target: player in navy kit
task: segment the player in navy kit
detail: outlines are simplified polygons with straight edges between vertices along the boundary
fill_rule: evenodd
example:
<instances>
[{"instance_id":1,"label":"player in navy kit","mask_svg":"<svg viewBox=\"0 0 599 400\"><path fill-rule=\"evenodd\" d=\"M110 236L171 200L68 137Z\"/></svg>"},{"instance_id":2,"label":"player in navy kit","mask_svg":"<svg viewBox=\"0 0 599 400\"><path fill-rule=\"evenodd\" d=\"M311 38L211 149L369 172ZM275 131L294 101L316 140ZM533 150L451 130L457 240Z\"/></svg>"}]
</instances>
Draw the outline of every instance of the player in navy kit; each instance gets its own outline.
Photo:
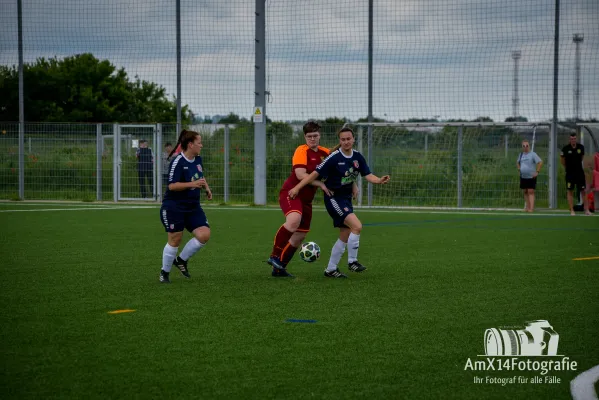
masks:
<instances>
[{"instance_id":1,"label":"player in navy kit","mask_svg":"<svg viewBox=\"0 0 599 400\"><path fill-rule=\"evenodd\" d=\"M212 199L212 193L204 176L202 159L199 155L203 146L200 134L195 131L182 130L177 144L181 146L182 151L170 163L168 174L168 183L160 211L161 221L168 235L168 241L163 251L163 260L159 280L164 283L170 283L169 275L172 265L175 265L186 278L191 278L187 266L187 261L208 242L210 235L210 228L205 214L200 204L200 191L204 190L208 200ZM188 230L193 236L184 247L179 256L177 256L178 248L182 240L184 228Z\"/></svg>"},{"instance_id":2,"label":"player in navy kit","mask_svg":"<svg viewBox=\"0 0 599 400\"><path fill-rule=\"evenodd\" d=\"M357 257L362 224L353 211L352 198L352 186L359 174L372 184L386 184L391 178L387 175L380 178L372 174L363 156L353 149L354 139L353 131L349 128L342 128L338 135L340 141L338 149L334 151L309 175L288 192L290 198L294 199L302 188L320 176L333 196L325 195L324 200L326 208L333 221L333 226L340 229L339 238L333 247L328 266L324 273L325 277L340 278L348 277L339 271L338 264L348 246L348 270L355 272L362 272L367 268L359 263Z\"/></svg>"}]
</instances>

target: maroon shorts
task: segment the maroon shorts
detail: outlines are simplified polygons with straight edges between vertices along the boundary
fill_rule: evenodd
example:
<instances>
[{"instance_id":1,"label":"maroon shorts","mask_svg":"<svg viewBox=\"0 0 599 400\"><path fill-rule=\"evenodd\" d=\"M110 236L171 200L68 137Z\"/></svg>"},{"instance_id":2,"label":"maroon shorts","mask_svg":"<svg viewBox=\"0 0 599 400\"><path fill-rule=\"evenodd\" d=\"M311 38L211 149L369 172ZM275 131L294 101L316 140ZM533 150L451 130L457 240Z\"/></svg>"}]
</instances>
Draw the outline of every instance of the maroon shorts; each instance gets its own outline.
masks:
<instances>
[{"instance_id":1,"label":"maroon shorts","mask_svg":"<svg viewBox=\"0 0 599 400\"><path fill-rule=\"evenodd\" d=\"M310 230L310 226L312 217L312 203L305 203L297 197L294 199L290 199L288 195L288 191L284 190L280 192L279 201L280 207L286 217L290 212L297 212L301 214L302 218L299 226L297 230L299 232L307 232Z\"/></svg>"}]
</instances>

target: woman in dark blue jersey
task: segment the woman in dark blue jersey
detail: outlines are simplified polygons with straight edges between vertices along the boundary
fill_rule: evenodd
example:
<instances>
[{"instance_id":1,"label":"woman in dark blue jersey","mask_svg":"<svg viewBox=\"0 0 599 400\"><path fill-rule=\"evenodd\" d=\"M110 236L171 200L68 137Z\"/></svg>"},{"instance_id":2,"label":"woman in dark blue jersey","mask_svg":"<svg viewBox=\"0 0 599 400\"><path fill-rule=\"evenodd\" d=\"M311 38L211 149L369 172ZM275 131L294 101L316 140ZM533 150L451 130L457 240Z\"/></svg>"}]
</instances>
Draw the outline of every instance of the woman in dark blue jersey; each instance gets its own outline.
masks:
<instances>
[{"instance_id":1,"label":"woman in dark blue jersey","mask_svg":"<svg viewBox=\"0 0 599 400\"><path fill-rule=\"evenodd\" d=\"M373 184L386 184L391 178L387 175L380 178L372 174L363 156L353 149L354 140L354 132L349 128L342 128L338 135L340 142L336 150L331 153L313 172L289 191L289 198L295 198L302 188L320 176L333 196L325 194L324 201L326 208L333 221L333 226L340 229L339 237L332 250L328 266L324 273L325 277L340 278L348 277L339 271L338 264L348 246L348 270L355 272L365 271L366 267L359 263L357 257L362 224L353 211L352 197L352 185L360 175Z\"/></svg>"},{"instance_id":2,"label":"woman in dark blue jersey","mask_svg":"<svg viewBox=\"0 0 599 400\"><path fill-rule=\"evenodd\" d=\"M200 134L196 132L183 130L179 137L178 143L183 151L170 161L168 173L168 183L160 211L161 221L168 235L168 240L163 252L163 260L159 280L164 283L170 283L169 275L172 265L175 265L186 278L191 278L187 266L187 261L208 242L210 235L210 228L205 214L200 204L200 193L203 188L208 200L212 200L212 193L204 176L202 159L199 155L203 146ZM178 248L182 240L184 228L188 230L193 236L184 247L179 256L177 256Z\"/></svg>"}]
</instances>

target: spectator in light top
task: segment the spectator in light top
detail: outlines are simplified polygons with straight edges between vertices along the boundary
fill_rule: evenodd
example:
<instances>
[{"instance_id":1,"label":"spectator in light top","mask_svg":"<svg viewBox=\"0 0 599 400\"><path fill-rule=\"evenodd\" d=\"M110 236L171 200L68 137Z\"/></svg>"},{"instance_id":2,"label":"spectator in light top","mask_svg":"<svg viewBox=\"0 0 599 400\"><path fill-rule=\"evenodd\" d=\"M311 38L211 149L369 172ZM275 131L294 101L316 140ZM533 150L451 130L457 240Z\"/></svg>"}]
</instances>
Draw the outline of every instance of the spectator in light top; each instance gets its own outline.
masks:
<instances>
[{"instance_id":1,"label":"spectator in light top","mask_svg":"<svg viewBox=\"0 0 599 400\"><path fill-rule=\"evenodd\" d=\"M542 167L543 162L539 156L535 152L530 150L530 145L528 140L523 140L522 145L522 151L519 156L517 162L517 167L520 173L520 187L523 191L525 202L525 212L534 212L536 182L537 184L537 177Z\"/></svg>"}]
</instances>

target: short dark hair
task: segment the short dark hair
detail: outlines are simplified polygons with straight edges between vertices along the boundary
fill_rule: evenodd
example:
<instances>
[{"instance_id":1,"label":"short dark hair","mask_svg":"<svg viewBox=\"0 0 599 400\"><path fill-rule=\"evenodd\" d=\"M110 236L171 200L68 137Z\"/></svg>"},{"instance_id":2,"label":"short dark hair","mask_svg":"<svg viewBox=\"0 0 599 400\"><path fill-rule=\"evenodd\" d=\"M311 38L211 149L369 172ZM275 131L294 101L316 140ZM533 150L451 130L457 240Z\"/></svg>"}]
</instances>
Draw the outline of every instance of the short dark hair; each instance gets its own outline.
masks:
<instances>
[{"instance_id":1,"label":"short dark hair","mask_svg":"<svg viewBox=\"0 0 599 400\"><path fill-rule=\"evenodd\" d=\"M147 143L147 140L145 139L141 139L140 138L139 143Z\"/></svg>"},{"instance_id":2,"label":"short dark hair","mask_svg":"<svg viewBox=\"0 0 599 400\"><path fill-rule=\"evenodd\" d=\"M307 133L319 132L321 127L318 123L317 121L311 120L310 120L303 125L303 131L304 135L309 134Z\"/></svg>"},{"instance_id":3,"label":"short dark hair","mask_svg":"<svg viewBox=\"0 0 599 400\"><path fill-rule=\"evenodd\" d=\"M570 132L570 137L576 137L577 136L576 132L572 132L571 134Z\"/></svg>"}]
</instances>

